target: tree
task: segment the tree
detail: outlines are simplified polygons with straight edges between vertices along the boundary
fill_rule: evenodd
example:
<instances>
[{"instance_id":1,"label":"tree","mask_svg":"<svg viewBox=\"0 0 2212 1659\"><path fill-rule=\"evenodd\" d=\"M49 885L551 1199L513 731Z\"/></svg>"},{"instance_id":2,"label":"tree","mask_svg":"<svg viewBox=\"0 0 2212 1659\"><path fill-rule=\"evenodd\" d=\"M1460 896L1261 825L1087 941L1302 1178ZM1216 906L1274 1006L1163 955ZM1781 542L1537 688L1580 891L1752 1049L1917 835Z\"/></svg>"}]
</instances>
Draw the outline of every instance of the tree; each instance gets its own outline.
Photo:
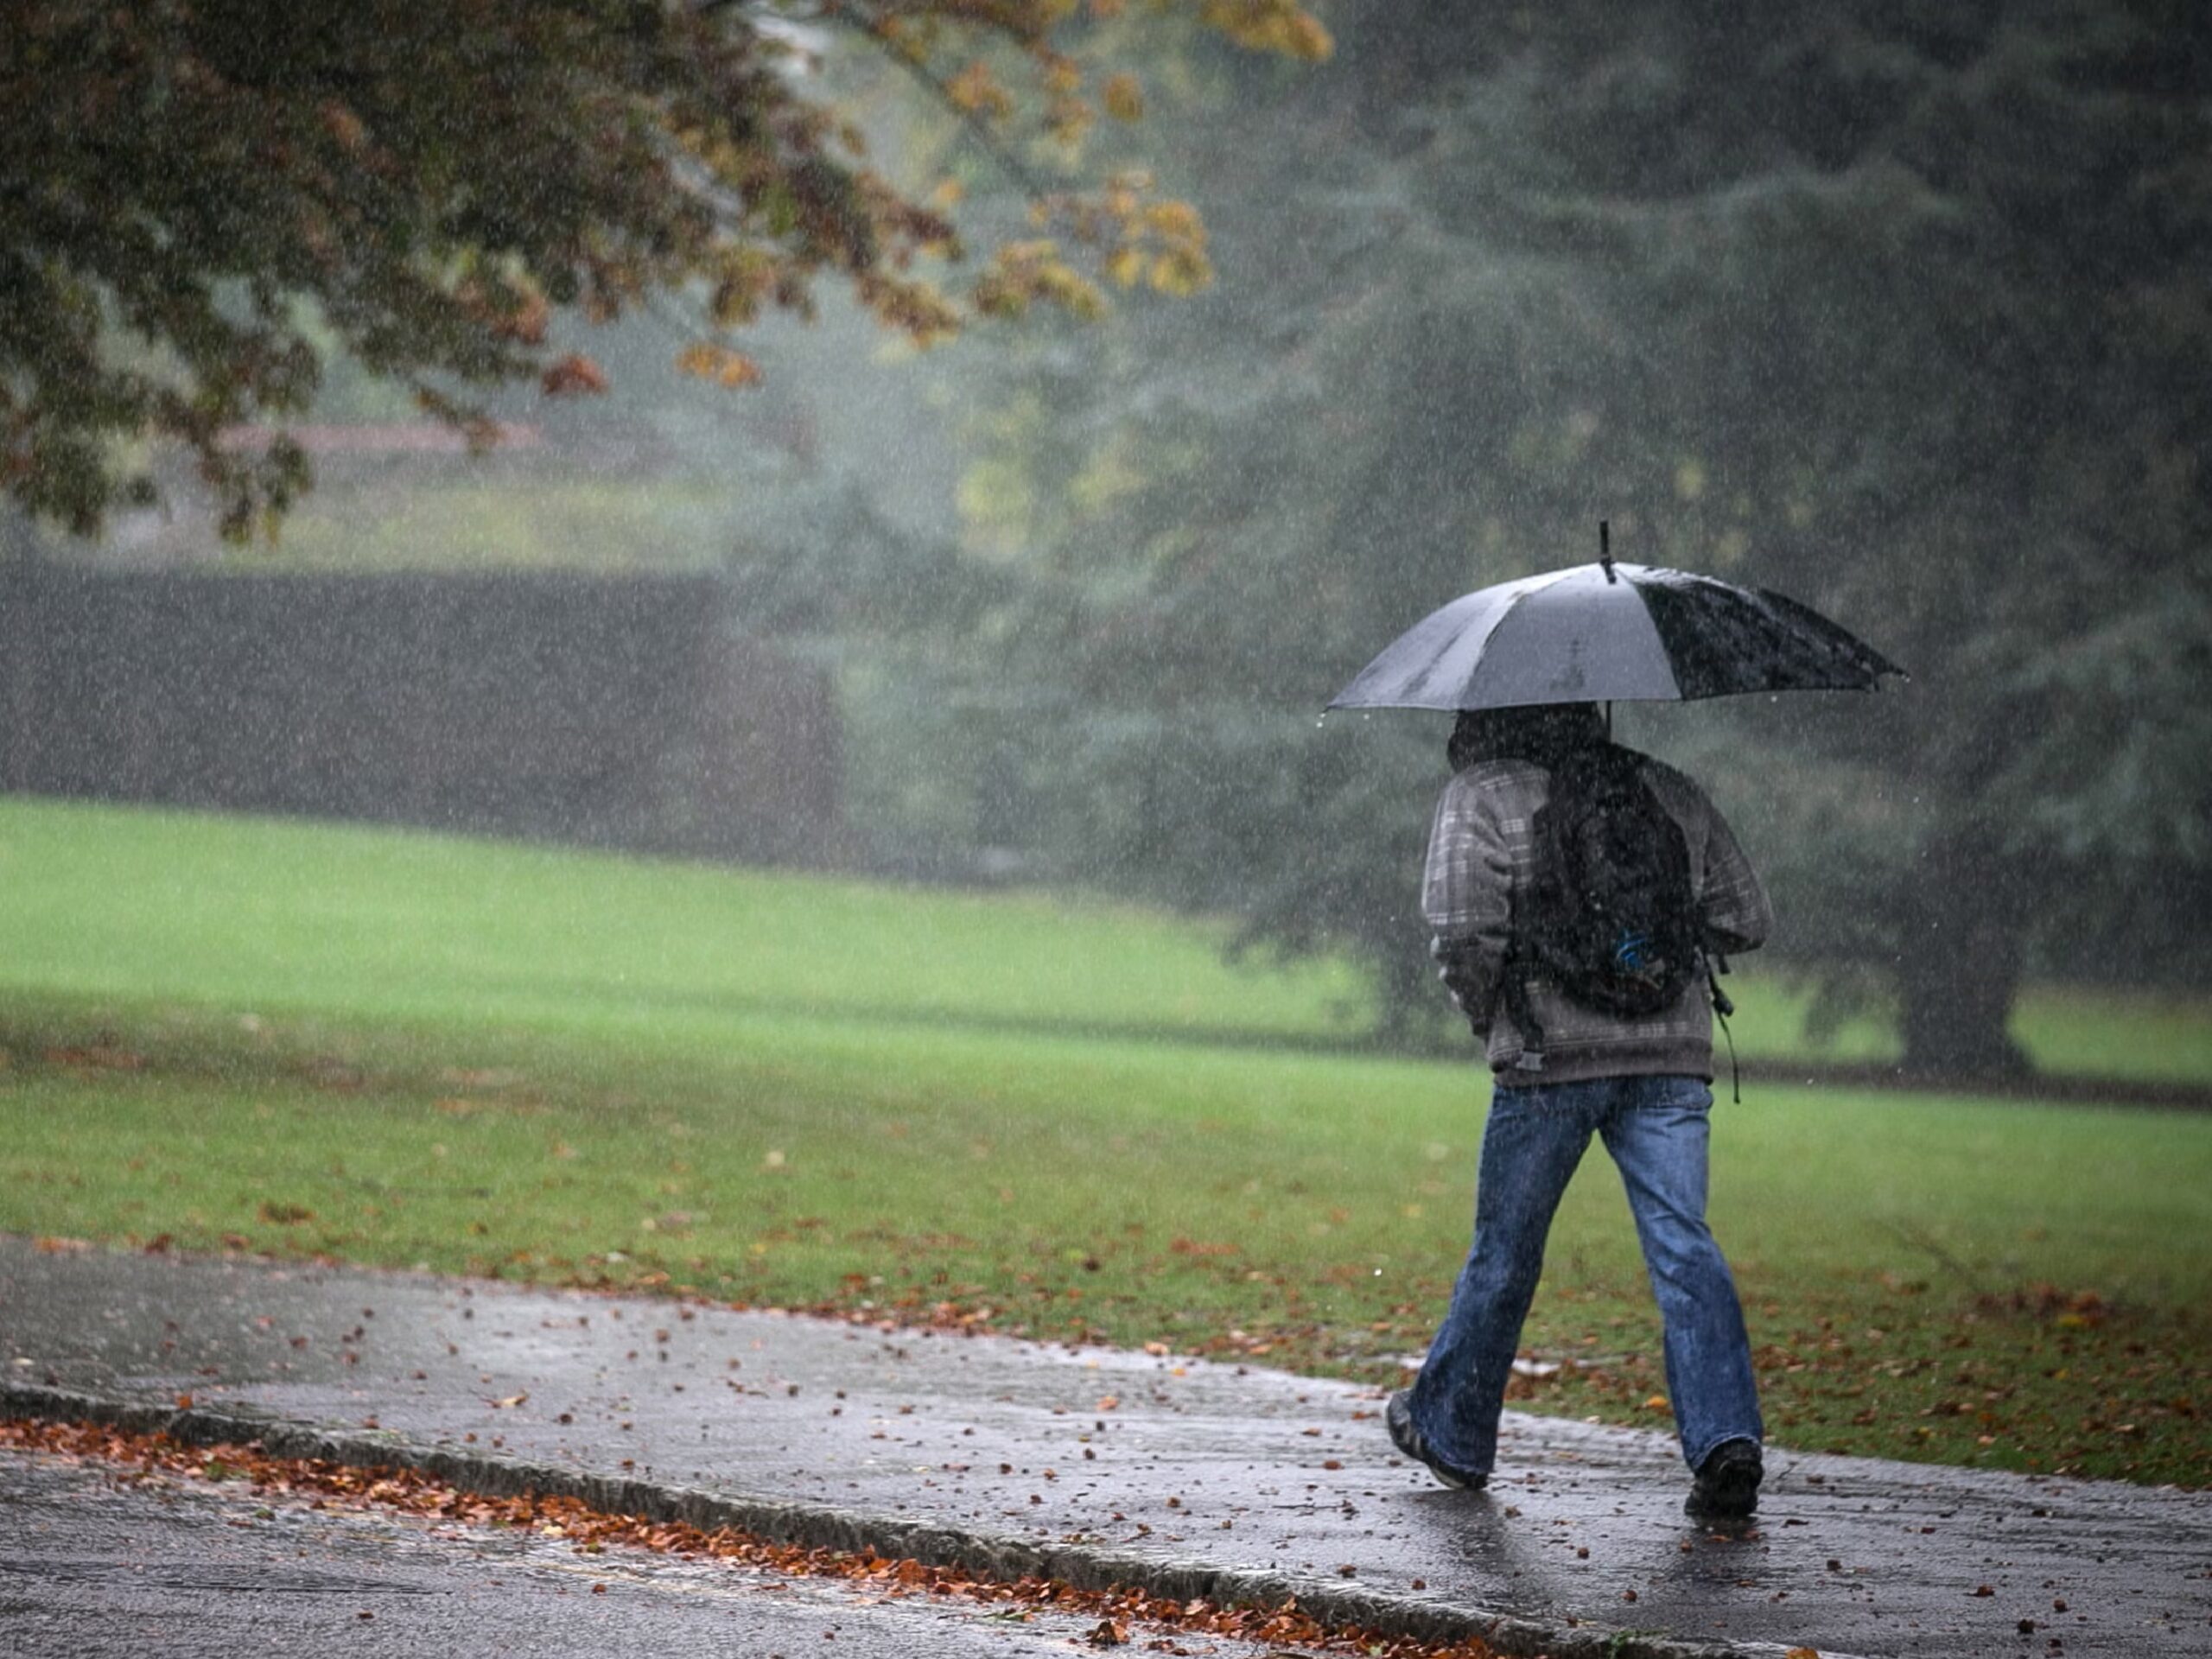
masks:
<instances>
[{"instance_id":1,"label":"tree","mask_svg":"<svg viewBox=\"0 0 2212 1659\"><path fill-rule=\"evenodd\" d=\"M1348 9L1338 68L1188 133L1224 267L1260 273L1198 308L1143 319L1147 350L1104 336L1036 358L1020 394L1050 414L1001 436L994 460L1027 478L999 533L1027 597L999 599L1036 683L1065 689L1055 741L1100 798L1070 811L1096 868L1193 903L1237 906L1261 941L1358 949L1396 1001L1422 986L1411 879L1436 760L1416 717L1317 734L1294 722L1404 623L1464 588L1588 556L1594 518L1612 517L1625 555L1779 587L1857 625L1916 676L1900 695L1689 710L1663 724L1747 823L1780 891L1785 950L1839 993L1876 985L1899 996L1910 1066L1951 1075L2018 1068L2005 1023L2022 972L2204 971L2204 950L2145 893L2202 893L2212 876L2212 715L2198 691L2212 665L2206 382L2212 347L2201 275L2212 238L2212 22L2187 5L1772 6L1484 8L1446 15L1375 3Z\"/></svg>"},{"instance_id":2,"label":"tree","mask_svg":"<svg viewBox=\"0 0 2212 1659\"><path fill-rule=\"evenodd\" d=\"M2158 934L2132 931L2144 885L2204 878L2212 726L2193 687L2212 664L2212 598L2197 550L2212 521L2205 409L2190 390L2212 365L2200 269L2211 239L2206 19L2183 8L2017 6L1907 21L1870 6L1758 57L1750 135L1784 144L1791 162L1685 210L1662 199L1611 216L1616 256L1676 245L1679 276L1660 289L1657 334L1695 391L1677 441L1706 470L1694 523L1758 577L1872 623L1921 683L1844 719L1822 710L1764 734L1760 747L1821 759L1889 794L1886 811L1846 816L1800 844L1834 856L1853 820L1891 838L1850 907L1839 884L1823 883L1827 938L1808 939L1832 963L1884 969L1898 992L1908 1065L1951 1076L2021 1069L2005 1021L2024 970L2075 975L2158 948ZM1742 47L1686 29L1677 59L1688 77L1718 72Z\"/></svg>"},{"instance_id":3,"label":"tree","mask_svg":"<svg viewBox=\"0 0 2212 1659\"><path fill-rule=\"evenodd\" d=\"M866 137L809 82L810 29L842 29L874 42L1031 179L1025 144L1069 156L1100 111L1134 118L1141 96L1126 73L1092 85L1070 44L1088 25L1071 0L830 0L791 15L772 0L495 0L461 8L411 0L308 9L270 0L4 0L0 32L0 487L22 505L89 535L118 500L144 501L154 488L131 445L148 439L182 442L219 499L229 535L271 521L308 481L304 455L280 435L257 451L226 442L237 423L296 416L311 404L321 371L303 312L308 306L366 367L406 384L429 412L481 433L480 391L533 378L550 394L594 390L598 366L557 343L562 313L601 321L657 303L683 310L686 369L738 386L759 374L735 341L766 310L809 310L823 282L843 283L887 325L929 343L975 319L1046 304L1095 311L1101 292L1049 234L1001 238L962 291L946 292L924 273L962 251L948 202L925 200L868 161ZM1121 177L1086 194L1039 192L1038 213L1112 271L1187 290L1208 277L1202 224ZM1307 59L1326 55L1329 37L1293 0L1190 0L1185 10L1241 46ZM1121 0L1090 0L1092 19L1118 15Z\"/></svg>"}]
</instances>

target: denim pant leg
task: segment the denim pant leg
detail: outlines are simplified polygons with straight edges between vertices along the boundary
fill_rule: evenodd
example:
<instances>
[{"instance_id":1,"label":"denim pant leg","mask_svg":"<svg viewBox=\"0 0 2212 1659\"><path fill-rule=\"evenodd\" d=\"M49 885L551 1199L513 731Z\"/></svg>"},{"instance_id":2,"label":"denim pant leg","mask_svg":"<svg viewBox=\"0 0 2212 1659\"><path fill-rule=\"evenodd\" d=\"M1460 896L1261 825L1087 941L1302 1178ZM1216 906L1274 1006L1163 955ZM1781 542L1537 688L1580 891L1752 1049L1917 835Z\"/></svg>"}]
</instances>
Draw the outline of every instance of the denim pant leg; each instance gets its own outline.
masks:
<instances>
[{"instance_id":1,"label":"denim pant leg","mask_svg":"<svg viewBox=\"0 0 2212 1659\"><path fill-rule=\"evenodd\" d=\"M1732 1439L1761 1440L1763 1428L1747 1335L1732 1274L1706 1222L1710 1090L1701 1079L1686 1076L1620 1078L1621 1094L1600 1129L1624 1182L1663 1324L1665 1369L1684 1454L1693 1470L1719 1445Z\"/></svg>"},{"instance_id":2,"label":"denim pant leg","mask_svg":"<svg viewBox=\"0 0 2212 1659\"><path fill-rule=\"evenodd\" d=\"M1495 1461L1497 1426L1511 1362L1541 1272L1546 1236L1561 1195L1590 1141L1596 1095L1592 1085L1563 1084L1495 1090L1479 1158L1473 1244L1458 1279L1448 1312L1429 1349L1408 1402L1413 1423L1439 1457L1468 1473L1487 1474Z\"/></svg>"}]
</instances>

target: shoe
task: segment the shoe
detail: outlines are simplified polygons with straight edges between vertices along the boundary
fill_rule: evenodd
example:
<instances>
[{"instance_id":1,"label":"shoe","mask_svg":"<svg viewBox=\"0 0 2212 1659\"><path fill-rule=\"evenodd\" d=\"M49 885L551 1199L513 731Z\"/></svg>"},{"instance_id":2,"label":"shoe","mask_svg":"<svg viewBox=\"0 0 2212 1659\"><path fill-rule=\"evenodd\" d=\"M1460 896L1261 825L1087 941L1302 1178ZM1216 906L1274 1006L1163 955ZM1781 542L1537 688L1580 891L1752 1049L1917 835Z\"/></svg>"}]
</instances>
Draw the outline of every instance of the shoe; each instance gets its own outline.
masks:
<instances>
[{"instance_id":1,"label":"shoe","mask_svg":"<svg viewBox=\"0 0 2212 1659\"><path fill-rule=\"evenodd\" d=\"M1404 1456L1427 1467L1439 1481L1449 1487L1478 1491L1485 1486L1487 1476L1458 1468L1435 1457L1411 1421L1408 1392L1401 1389L1389 1396L1384 1414L1386 1427L1393 1444Z\"/></svg>"},{"instance_id":2,"label":"shoe","mask_svg":"<svg viewBox=\"0 0 2212 1659\"><path fill-rule=\"evenodd\" d=\"M1758 1488L1763 1478L1763 1461L1758 1444L1745 1438L1726 1441L1712 1452L1696 1472L1684 1510L1694 1518L1737 1521L1748 1516L1757 1509Z\"/></svg>"}]
</instances>

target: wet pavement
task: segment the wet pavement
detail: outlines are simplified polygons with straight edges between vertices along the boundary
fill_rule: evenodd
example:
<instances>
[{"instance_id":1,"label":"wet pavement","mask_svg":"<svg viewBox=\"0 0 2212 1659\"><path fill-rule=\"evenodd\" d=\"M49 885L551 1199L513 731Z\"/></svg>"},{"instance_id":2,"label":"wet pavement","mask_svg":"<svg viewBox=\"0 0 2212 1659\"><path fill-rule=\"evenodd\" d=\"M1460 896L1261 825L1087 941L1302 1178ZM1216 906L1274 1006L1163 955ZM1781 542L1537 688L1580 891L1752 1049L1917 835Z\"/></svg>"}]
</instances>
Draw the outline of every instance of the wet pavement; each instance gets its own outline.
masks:
<instances>
[{"instance_id":1,"label":"wet pavement","mask_svg":"<svg viewBox=\"0 0 2212 1659\"><path fill-rule=\"evenodd\" d=\"M2212 1495L1770 1451L1760 1525L1741 1537L1714 1537L1681 1516L1686 1479L1670 1437L1509 1413L1497 1481L1484 1496L1447 1492L1391 1453L1372 1390L1262 1370L1110 1351L1084 1351L414 1275L90 1252L45 1253L0 1238L0 1363L5 1381L157 1403L189 1393L197 1403L501 1457L1164 1562L1197 1562L1518 1617L1585 1638L1621 1631L1861 1655L2212 1655Z\"/></svg>"},{"instance_id":2,"label":"wet pavement","mask_svg":"<svg viewBox=\"0 0 2212 1659\"><path fill-rule=\"evenodd\" d=\"M1099 1621L1053 1610L998 1610L955 1599L888 1597L874 1586L613 1548L589 1558L556 1541L512 1531L441 1525L169 1480L120 1480L105 1470L54 1457L0 1452L0 1643L14 1659L341 1652L352 1659L419 1659L423 1653L520 1656L747 1654L772 1659L832 1651L848 1659L904 1659L918 1653L955 1659L1064 1659ZM1182 1635L1176 1646L1210 1659L1267 1659L1268 1648Z\"/></svg>"}]
</instances>

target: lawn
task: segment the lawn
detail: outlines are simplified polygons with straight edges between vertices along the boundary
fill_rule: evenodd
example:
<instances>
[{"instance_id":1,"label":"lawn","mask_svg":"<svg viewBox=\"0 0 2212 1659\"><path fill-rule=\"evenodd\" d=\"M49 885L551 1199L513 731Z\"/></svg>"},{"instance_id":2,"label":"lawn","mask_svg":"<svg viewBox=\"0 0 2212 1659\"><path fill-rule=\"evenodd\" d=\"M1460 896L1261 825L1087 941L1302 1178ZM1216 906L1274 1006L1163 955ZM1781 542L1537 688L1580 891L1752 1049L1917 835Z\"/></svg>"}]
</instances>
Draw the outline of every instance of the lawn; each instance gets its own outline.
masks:
<instances>
[{"instance_id":1,"label":"lawn","mask_svg":"<svg viewBox=\"0 0 2212 1659\"><path fill-rule=\"evenodd\" d=\"M1463 1250L1483 1089L1471 1068L1260 1044L1341 1033L1357 1023L1357 985L1325 966L1285 976L1224 971L1205 932L1110 907L929 893L356 830L0 801L0 1226L29 1232L693 1289L727 1299L957 1319L1040 1336L1092 1335L1382 1379L1423 1342ZM1716 1116L1713 1218L1745 1292L1774 1438L1786 1445L2212 1483L2199 1391L2212 1338L2212 1117L1761 1086ZM1532 1408L1663 1424L1656 1326L1617 1184L1595 1154L1567 1198L1527 1343L1562 1370L1524 1388Z\"/></svg>"}]
</instances>

